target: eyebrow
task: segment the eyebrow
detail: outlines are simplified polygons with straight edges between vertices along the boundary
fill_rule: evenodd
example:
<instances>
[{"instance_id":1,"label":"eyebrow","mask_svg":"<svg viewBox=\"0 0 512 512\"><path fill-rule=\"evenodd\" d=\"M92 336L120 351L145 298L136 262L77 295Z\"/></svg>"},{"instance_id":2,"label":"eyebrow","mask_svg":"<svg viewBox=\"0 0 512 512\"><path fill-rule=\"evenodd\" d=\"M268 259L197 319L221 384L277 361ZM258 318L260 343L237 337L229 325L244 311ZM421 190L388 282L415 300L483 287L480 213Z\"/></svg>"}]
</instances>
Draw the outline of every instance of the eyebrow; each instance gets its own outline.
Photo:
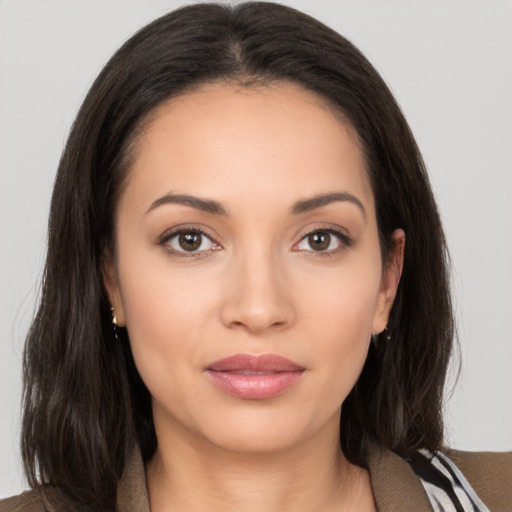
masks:
<instances>
[{"instance_id":1,"label":"eyebrow","mask_svg":"<svg viewBox=\"0 0 512 512\"><path fill-rule=\"evenodd\" d=\"M148 213L163 205L170 204L177 204L191 207L209 214L226 216L228 211L217 201L201 198L195 196L169 193L157 199L151 204L146 213ZM351 194L344 192L334 192L322 194L306 199L298 201L290 208L290 214L297 215L308 212L334 202L349 202L355 205L359 208L366 220L366 211L361 201L356 197Z\"/></svg>"},{"instance_id":2,"label":"eyebrow","mask_svg":"<svg viewBox=\"0 0 512 512\"><path fill-rule=\"evenodd\" d=\"M365 219L366 219L366 211L361 201L353 195L346 192L334 192L332 193L328 193L317 195L313 197L296 202L290 209L290 213L296 215L316 209L334 202L348 202L354 204L359 208Z\"/></svg>"},{"instance_id":3,"label":"eyebrow","mask_svg":"<svg viewBox=\"0 0 512 512\"><path fill-rule=\"evenodd\" d=\"M215 215L227 215L227 212L223 206L216 201L212 200L199 198L194 196L178 194L171 194L169 193L159 198L152 203L146 212L148 213L162 205L169 204L176 204L188 206L207 213Z\"/></svg>"}]
</instances>

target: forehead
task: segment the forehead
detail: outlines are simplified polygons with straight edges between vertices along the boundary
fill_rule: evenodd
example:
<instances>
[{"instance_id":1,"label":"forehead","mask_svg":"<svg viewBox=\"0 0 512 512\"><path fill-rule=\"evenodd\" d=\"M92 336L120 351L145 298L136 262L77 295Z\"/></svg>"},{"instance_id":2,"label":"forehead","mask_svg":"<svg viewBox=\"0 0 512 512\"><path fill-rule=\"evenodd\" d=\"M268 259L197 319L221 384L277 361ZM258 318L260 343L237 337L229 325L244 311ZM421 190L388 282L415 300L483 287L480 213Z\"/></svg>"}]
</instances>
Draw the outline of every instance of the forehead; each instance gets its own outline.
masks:
<instances>
[{"instance_id":1,"label":"forehead","mask_svg":"<svg viewBox=\"0 0 512 512\"><path fill-rule=\"evenodd\" d=\"M127 185L137 189L139 195L152 196L166 192L181 193L193 193L217 199L247 198L259 194L262 202L266 191L269 201L275 201L275 195L269 192L277 190L283 203L295 201L298 197L341 190L358 194L362 200L373 203L373 197L358 136L337 111L321 97L293 83L275 83L263 86L239 87L232 84L210 84L188 93L172 98L157 108L147 120L136 145Z\"/></svg>"}]
</instances>

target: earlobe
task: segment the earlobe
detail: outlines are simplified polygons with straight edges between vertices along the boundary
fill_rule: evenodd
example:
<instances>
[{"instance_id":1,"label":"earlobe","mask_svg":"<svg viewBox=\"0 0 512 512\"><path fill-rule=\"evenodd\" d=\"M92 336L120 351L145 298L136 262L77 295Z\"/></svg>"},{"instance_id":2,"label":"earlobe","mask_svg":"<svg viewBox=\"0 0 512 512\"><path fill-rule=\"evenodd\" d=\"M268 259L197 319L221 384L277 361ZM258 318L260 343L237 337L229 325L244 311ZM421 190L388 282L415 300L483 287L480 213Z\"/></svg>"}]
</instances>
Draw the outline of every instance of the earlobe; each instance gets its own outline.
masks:
<instances>
[{"instance_id":1,"label":"earlobe","mask_svg":"<svg viewBox=\"0 0 512 512\"><path fill-rule=\"evenodd\" d=\"M386 328L388 321L389 314L395 299L402 272L405 244L405 234L402 229L398 229L393 232L392 237L393 243L388 257L383 270L380 290L374 317L372 328L372 334L379 334Z\"/></svg>"},{"instance_id":2,"label":"earlobe","mask_svg":"<svg viewBox=\"0 0 512 512\"><path fill-rule=\"evenodd\" d=\"M124 327L126 324L123 304L119 286L119 280L117 275L115 261L113 257L110 254L104 257L102 267L102 273L103 283L111 305L113 318L115 316L117 326Z\"/></svg>"}]
</instances>

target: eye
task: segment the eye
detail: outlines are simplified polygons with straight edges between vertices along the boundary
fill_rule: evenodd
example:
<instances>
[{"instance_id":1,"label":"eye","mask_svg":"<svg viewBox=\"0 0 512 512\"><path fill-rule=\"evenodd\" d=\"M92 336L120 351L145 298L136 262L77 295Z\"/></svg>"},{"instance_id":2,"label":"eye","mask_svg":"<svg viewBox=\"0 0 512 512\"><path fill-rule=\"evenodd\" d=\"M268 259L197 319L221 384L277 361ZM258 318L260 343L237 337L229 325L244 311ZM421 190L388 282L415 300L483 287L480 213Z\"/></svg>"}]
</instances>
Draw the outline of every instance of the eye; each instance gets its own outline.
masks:
<instances>
[{"instance_id":1,"label":"eye","mask_svg":"<svg viewBox=\"0 0 512 512\"><path fill-rule=\"evenodd\" d=\"M161 242L170 252L179 253L184 256L188 254L193 255L198 253L202 253L213 250L219 250L220 246L212 240L209 236L197 229L189 229L177 231L163 238Z\"/></svg>"},{"instance_id":2,"label":"eye","mask_svg":"<svg viewBox=\"0 0 512 512\"><path fill-rule=\"evenodd\" d=\"M335 253L351 244L350 238L345 234L332 229L319 229L309 233L301 239L299 243L294 246L294 249L300 251L306 251L322 253Z\"/></svg>"}]
</instances>

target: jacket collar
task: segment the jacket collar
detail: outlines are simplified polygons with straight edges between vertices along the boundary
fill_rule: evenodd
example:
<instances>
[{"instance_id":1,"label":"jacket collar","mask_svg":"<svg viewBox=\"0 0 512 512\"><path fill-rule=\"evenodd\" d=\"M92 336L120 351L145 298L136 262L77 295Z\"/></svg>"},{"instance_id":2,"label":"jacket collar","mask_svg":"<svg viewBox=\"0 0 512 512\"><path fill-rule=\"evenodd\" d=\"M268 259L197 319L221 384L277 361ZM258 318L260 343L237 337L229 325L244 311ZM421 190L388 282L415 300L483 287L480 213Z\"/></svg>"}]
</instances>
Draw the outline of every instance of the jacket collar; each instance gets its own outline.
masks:
<instances>
[{"instance_id":1,"label":"jacket collar","mask_svg":"<svg viewBox=\"0 0 512 512\"><path fill-rule=\"evenodd\" d=\"M150 512L148 494L146 482L145 468L138 445L131 453L127 460L123 474L119 482L117 490L117 499L116 512Z\"/></svg>"},{"instance_id":2,"label":"jacket collar","mask_svg":"<svg viewBox=\"0 0 512 512\"><path fill-rule=\"evenodd\" d=\"M416 512L433 511L426 493L420 480L406 461L395 453L377 446L373 446L370 451L368 463L371 481L376 504L379 512L408 512L412 510Z\"/></svg>"},{"instance_id":3,"label":"jacket collar","mask_svg":"<svg viewBox=\"0 0 512 512\"><path fill-rule=\"evenodd\" d=\"M420 481L406 461L392 452L373 445L370 451L369 458L369 470L376 504L379 512L408 512L412 509L416 512L431 512L432 510L427 496ZM133 450L129 457L117 490L117 512L150 512L144 465L139 449Z\"/></svg>"}]
</instances>

